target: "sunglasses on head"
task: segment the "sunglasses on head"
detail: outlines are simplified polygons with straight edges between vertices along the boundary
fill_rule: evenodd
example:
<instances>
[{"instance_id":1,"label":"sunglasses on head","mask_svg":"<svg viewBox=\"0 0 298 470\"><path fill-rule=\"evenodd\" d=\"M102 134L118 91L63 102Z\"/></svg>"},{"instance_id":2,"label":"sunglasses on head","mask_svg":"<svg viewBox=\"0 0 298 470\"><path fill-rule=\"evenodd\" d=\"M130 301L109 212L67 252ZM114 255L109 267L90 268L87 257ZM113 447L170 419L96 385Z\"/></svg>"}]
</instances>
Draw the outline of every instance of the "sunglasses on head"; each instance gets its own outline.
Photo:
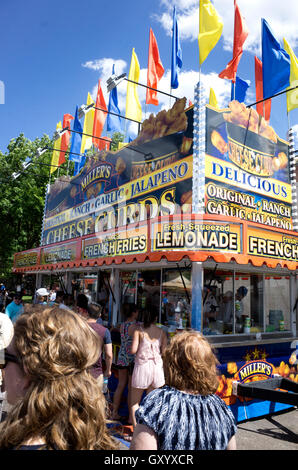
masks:
<instances>
[{"instance_id":1,"label":"sunglasses on head","mask_svg":"<svg viewBox=\"0 0 298 470\"><path fill-rule=\"evenodd\" d=\"M18 357L4 350L4 358L1 353L0 356L0 369L4 369L7 366L8 362L13 362L19 364L20 364L20 361Z\"/></svg>"}]
</instances>

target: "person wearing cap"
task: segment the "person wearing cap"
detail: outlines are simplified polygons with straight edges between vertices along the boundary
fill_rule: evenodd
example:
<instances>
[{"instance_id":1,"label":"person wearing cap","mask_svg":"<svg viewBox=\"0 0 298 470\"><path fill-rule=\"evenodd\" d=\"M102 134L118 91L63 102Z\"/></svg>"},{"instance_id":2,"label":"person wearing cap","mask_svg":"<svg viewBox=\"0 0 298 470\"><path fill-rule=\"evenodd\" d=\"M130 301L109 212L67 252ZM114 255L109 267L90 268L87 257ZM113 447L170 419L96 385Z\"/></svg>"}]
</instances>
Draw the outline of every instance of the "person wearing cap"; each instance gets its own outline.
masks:
<instances>
[{"instance_id":1,"label":"person wearing cap","mask_svg":"<svg viewBox=\"0 0 298 470\"><path fill-rule=\"evenodd\" d=\"M6 309L5 310L5 314L10 318L13 323L15 323L16 319L24 312L24 308L22 302L22 297L20 293L15 293L13 296L13 301L7 305Z\"/></svg>"},{"instance_id":2,"label":"person wearing cap","mask_svg":"<svg viewBox=\"0 0 298 470\"><path fill-rule=\"evenodd\" d=\"M49 295L49 292L44 288L39 288L36 292L36 302L34 303L46 305L47 304L47 300Z\"/></svg>"}]
</instances>

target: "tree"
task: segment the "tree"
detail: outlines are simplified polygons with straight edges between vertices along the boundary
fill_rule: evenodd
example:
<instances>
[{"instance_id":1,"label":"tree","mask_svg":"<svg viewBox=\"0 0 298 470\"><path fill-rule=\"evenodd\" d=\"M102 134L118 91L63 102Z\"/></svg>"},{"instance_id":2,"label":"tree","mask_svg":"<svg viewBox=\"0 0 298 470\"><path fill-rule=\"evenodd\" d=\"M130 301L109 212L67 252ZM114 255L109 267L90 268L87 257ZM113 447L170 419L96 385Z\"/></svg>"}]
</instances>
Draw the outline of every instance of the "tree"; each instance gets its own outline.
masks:
<instances>
[{"instance_id":1,"label":"tree","mask_svg":"<svg viewBox=\"0 0 298 470\"><path fill-rule=\"evenodd\" d=\"M50 138L46 135L31 142L22 133L16 138L11 140L4 154L0 152L0 212L1 216L0 231L0 275L7 278L11 273L14 253L40 246L40 239L45 197L46 187L50 179L50 167L52 155L52 150L48 150L40 156L36 156L38 148L53 148L53 144ZM59 168L60 174L66 174L66 164ZM33 162L25 169L23 164L31 158Z\"/></svg>"},{"instance_id":2,"label":"tree","mask_svg":"<svg viewBox=\"0 0 298 470\"><path fill-rule=\"evenodd\" d=\"M14 253L38 247L40 242L46 190L48 184L58 177L68 174L72 175L74 164L69 161L62 165L50 176L50 171L53 148L53 141L46 135L31 141L21 134L19 136L11 140L5 153L0 152L0 214L1 218L0 229L0 277L8 279L12 274L13 257ZM112 137L111 150L118 150L118 143L123 141L124 135L116 131ZM37 157L39 148L48 150ZM30 159L32 163L27 167L22 166ZM87 154L94 155L94 149Z\"/></svg>"},{"instance_id":3,"label":"tree","mask_svg":"<svg viewBox=\"0 0 298 470\"><path fill-rule=\"evenodd\" d=\"M119 142L123 142L124 138L124 134L123 134L119 132L116 132L112 134L111 149L113 151L117 151L118 149Z\"/></svg>"}]
</instances>

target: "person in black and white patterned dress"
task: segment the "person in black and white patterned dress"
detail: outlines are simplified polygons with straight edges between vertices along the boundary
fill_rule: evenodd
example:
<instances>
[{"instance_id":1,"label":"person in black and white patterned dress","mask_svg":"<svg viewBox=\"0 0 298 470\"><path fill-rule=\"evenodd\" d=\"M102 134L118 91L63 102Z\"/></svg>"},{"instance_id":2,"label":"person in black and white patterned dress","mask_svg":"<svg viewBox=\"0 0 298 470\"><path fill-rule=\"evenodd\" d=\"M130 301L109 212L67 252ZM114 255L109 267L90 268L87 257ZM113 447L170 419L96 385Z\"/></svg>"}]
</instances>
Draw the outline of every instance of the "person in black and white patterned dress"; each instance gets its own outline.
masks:
<instances>
[{"instance_id":1,"label":"person in black and white patterned dress","mask_svg":"<svg viewBox=\"0 0 298 470\"><path fill-rule=\"evenodd\" d=\"M178 334L173 338L165 350L163 356L165 379L166 386L155 390L146 396L142 404L136 412L136 418L137 424L131 445L131 450L236 450L236 444L235 436L236 428L235 419L231 411L222 399L215 394L218 386L217 367L217 360L208 342L201 334L193 331Z\"/></svg>"}]
</instances>

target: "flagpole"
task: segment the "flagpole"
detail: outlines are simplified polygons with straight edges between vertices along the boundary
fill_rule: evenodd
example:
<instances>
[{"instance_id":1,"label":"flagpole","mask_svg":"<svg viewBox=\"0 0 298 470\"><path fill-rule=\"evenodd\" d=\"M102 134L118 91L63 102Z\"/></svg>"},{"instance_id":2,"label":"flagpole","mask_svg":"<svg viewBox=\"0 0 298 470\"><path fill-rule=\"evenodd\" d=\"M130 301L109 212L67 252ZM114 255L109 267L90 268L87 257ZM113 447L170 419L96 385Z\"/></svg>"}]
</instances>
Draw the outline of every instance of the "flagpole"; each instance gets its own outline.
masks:
<instances>
[{"instance_id":1,"label":"flagpole","mask_svg":"<svg viewBox=\"0 0 298 470\"><path fill-rule=\"evenodd\" d=\"M127 122L125 119L124 133L124 143L126 140L127 126Z\"/></svg>"}]
</instances>

